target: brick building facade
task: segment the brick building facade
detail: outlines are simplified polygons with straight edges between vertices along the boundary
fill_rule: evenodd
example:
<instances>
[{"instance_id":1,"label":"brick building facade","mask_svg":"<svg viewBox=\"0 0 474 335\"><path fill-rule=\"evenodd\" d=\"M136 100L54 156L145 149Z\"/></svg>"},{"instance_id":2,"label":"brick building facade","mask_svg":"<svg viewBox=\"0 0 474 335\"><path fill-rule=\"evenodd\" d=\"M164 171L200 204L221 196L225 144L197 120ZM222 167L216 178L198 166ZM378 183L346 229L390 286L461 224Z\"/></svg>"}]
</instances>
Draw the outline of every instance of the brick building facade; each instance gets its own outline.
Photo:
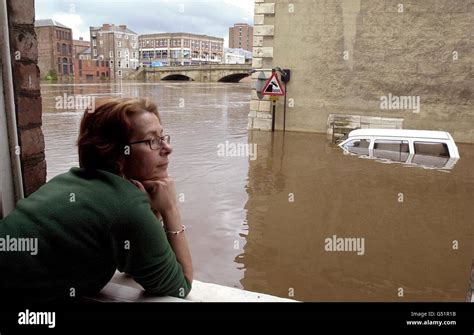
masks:
<instances>
[{"instance_id":1,"label":"brick building facade","mask_svg":"<svg viewBox=\"0 0 474 335\"><path fill-rule=\"evenodd\" d=\"M72 30L57 21L50 19L44 20L35 20L35 30L38 41L38 63L41 78L44 79L49 76L53 78L57 76L58 79L72 79L74 75L73 62L74 53L73 52L73 47Z\"/></svg>"},{"instance_id":2,"label":"brick building facade","mask_svg":"<svg viewBox=\"0 0 474 335\"><path fill-rule=\"evenodd\" d=\"M146 66L154 62L160 62L164 65L187 65L207 63L220 63L223 59L223 47L224 39L217 37L187 33L157 33L155 34L139 35L140 63Z\"/></svg>"},{"instance_id":3,"label":"brick building facade","mask_svg":"<svg viewBox=\"0 0 474 335\"><path fill-rule=\"evenodd\" d=\"M89 81L106 80L110 79L110 67L108 61L101 60L79 59L75 59L74 67L75 69L75 79L78 81Z\"/></svg>"},{"instance_id":4,"label":"brick building facade","mask_svg":"<svg viewBox=\"0 0 474 335\"><path fill-rule=\"evenodd\" d=\"M233 26L229 28L229 48L238 48L243 49L248 51L252 51L253 45L253 27L245 23L238 23Z\"/></svg>"},{"instance_id":5,"label":"brick building facade","mask_svg":"<svg viewBox=\"0 0 474 335\"><path fill-rule=\"evenodd\" d=\"M97 60L103 60L108 61L110 68L110 78L117 78L124 77L137 69L139 65L138 44L138 35L124 25L104 24L100 27L90 27L92 59Z\"/></svg>"}]
</instances>

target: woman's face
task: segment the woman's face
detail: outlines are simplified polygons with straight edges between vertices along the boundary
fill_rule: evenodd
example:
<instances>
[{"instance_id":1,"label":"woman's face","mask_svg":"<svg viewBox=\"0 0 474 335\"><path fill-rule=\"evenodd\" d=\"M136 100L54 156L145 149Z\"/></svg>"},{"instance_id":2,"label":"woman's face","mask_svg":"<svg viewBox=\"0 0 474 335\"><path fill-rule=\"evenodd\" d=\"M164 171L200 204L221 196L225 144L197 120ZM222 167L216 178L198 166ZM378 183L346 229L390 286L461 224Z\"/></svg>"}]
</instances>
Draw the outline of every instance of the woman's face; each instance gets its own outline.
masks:
<instances>
[{"instance_id":1,"label":"woman's face","mask_svg":"<svg viewBox=\"0 0 474 335\"><path fill-rule=\"evenodd\" d=\"M160 149L156 150L152 150L148 142L138 143L129 145L129 155L125 154L125 164L123 172L128 179L134 179L139 181L148 180L154 180L168 177L167 166L168 168L168 157L172 150L170 145L163 141ZM163 136L163 128L155 114L148 112L144 112L133 116L131 120L133 128L132 136L129 142L133 142L152 139L158 137Z\"/></svg>"}]
</instances>

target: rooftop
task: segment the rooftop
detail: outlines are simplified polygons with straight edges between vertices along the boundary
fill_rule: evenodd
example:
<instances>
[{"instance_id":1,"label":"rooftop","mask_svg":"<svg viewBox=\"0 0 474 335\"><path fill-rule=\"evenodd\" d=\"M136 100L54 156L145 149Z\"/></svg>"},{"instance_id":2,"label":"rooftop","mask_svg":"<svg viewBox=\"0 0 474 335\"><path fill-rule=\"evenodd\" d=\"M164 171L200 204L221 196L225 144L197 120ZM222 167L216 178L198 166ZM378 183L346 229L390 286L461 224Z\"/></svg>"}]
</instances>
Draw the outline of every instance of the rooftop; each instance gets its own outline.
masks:
<instances>
[{"instance_id":1,"label":"rooftop","mask_svg":"<svg viewBox=\"0 0 474 335\"><path fill-rule=\"evenodd\" d=\"M167 32L163 33L159 33L143 34L139 35L139 39L142 38L151 38L161 36L181 36L183 35L192 37L196 38L209 39L214 39L223 41L224 39L225 38L206 35L189 33L185 32L176 32L172 33Z\"/></svg>"},{"instance_id":2,"label":"rooftop","mask_svg":"<svg viewBox=\"0 0 474 335\"><path fill-rule=\"evenodd\" d=\"M421 138L444 139L450 139L449 133L444 131L416 130L402 129L375 129L369 128L367 129L360 129L354 130L349 133L349 137L358 136L375 136L398 137L410 137Z\"/></svg>"},{"instance_id":3,"label":"rooftop","mask_svg":"<svg viewBox=\"0 0 474 335\"><path fill-rule=\"evenodd\" d=\"M35 20L35 27L41 27L54 26L68 29L72 29L52 19L42 19L40 20Z\"/></svg>"},{"instance_id":4,"label":"rooftop","mask_svg":"<svg viewBox=\"0 0 474 335\"><path fill-rule=\"evenodd\" d=\"M91 30L96 30L111 31L115 32L128 33L137 35L138 34L126 27L128 26L125 25L118 25L118 26L114 24L103 24L102 26L98 27L90 27Z\"/></svg>"}]
</instances>

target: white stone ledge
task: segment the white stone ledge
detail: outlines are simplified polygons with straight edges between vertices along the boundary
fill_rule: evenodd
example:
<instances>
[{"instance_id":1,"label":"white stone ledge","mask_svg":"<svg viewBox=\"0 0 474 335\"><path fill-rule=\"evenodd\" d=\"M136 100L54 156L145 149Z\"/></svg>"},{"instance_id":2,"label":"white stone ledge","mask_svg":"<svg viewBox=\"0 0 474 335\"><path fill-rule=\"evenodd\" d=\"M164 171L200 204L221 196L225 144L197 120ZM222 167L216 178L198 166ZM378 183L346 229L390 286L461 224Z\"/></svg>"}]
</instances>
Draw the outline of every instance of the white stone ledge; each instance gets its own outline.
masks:
<instances>
[{"instance_id":1,"label":"white stone ledge","mask_svg":"<svg viewBox=\"0 0 474 335\"><path fill-rule=\"evenodd\" d=\"M120 273L116 272L114 276L108 284L102 289L98 295L86 298L83 300L98 302L297 302L293 300L260 293L203 282L194 280L192 289L189 295L185 299L181 299L173 297L155 297L145 295L143 289L130 277Z\"/></svg>"},{"instance_id":2,"label":"white stone ledge","mask_svg":"<svg viewBox=\"0 0 474 335\"><path fill-rule=\"evenodd\" d=\"M262 68L263 64L263 59L261 58L253 57L252 62L252 68L257 69Z\"/></svg>"},{"instance_id":3,"label":"white stone ledge","mask_svg":"<svg viewBox=\"0 0 474 335\"><path fill-rule=\"evenodd\" d=\"M256 3L255 6L255 14L274 14L275 12L275 4L273 3Z\"/></svg>"},{"instance_id":4,"label":"white stone ledge","mask_svg":"<svg viewBox=\"0 0 474 335\"><path fill-rule=\"evenodd\" d=\"M259 47L263 46L263 36L255 36L254 34L253 41L253 46L255 47Z\"/></svg>"},{"instance_id":5,"label":"white stone ledge","mask_svg":"<svg viewBox=\"0 0 474 335\"><path fill-rule=\"evenodd\" d=\"M254 47L253 50L253 57L264 58L273 58L273 47Z\"/></svg>"},{"instance_id":6,"label":"white stone ledge","mask_svg":"<svg viewBox=\"0 0 474 335\"><path fill-rule=\"evenodd\" d=\"M274 25L262 25L260 26L254 26L254 36L274 36Z\"/></svg>"},{"instance_id":7,"label":"white stone ledge","mask_svg":"<svg viewBox=\"0 0 474 335\"><path fill-rule=\"evenodd\" d=\"M254 26L257 25L263 25L264 23L264 15L260 14L261 15L254 15Z\"/></svg>"}]
</instances>

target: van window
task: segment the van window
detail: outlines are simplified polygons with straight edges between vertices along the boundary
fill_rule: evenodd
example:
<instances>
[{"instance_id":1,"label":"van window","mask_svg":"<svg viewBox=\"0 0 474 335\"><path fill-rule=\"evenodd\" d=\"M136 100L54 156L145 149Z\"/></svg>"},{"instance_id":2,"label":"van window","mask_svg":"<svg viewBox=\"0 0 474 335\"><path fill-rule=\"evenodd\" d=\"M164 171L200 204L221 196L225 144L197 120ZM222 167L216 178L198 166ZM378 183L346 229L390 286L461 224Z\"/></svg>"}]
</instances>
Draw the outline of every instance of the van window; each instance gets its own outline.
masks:
<instances>
[{"instance_id":1,"label":"van window","mask_svg":"<svg viewBox=\"0 0 474 335\"><path fill-rule=\"evenodd\" d=\"M434 156L439 157L449 157L449 153L448 148L446 143L424 142L414 142L415 154L422 155Z\"/></svg>"},{"instance_id":2,"label":"van window","mask_svg":"<svg viewBox=\"0 0 474 335\"><path fill-rule=\"evenodd\" d=\"M392 161L404 162L408 159L409 153L409 145L408 141L394 140L376 140L374 144L373 156L380 158L394 160Z\"/></svg>"},{"instance_id":3,"label":"van window","mask_svg":"<svg viewBox=\"0 0 474 335\"><path fill-rule=\"evenodd\" d=\"M366 139L358 139L347 142L344 146L344 148L345 148L350 152L361 155L368 155L369 153L370 140Z\"/></svg>"}]
</instances>

